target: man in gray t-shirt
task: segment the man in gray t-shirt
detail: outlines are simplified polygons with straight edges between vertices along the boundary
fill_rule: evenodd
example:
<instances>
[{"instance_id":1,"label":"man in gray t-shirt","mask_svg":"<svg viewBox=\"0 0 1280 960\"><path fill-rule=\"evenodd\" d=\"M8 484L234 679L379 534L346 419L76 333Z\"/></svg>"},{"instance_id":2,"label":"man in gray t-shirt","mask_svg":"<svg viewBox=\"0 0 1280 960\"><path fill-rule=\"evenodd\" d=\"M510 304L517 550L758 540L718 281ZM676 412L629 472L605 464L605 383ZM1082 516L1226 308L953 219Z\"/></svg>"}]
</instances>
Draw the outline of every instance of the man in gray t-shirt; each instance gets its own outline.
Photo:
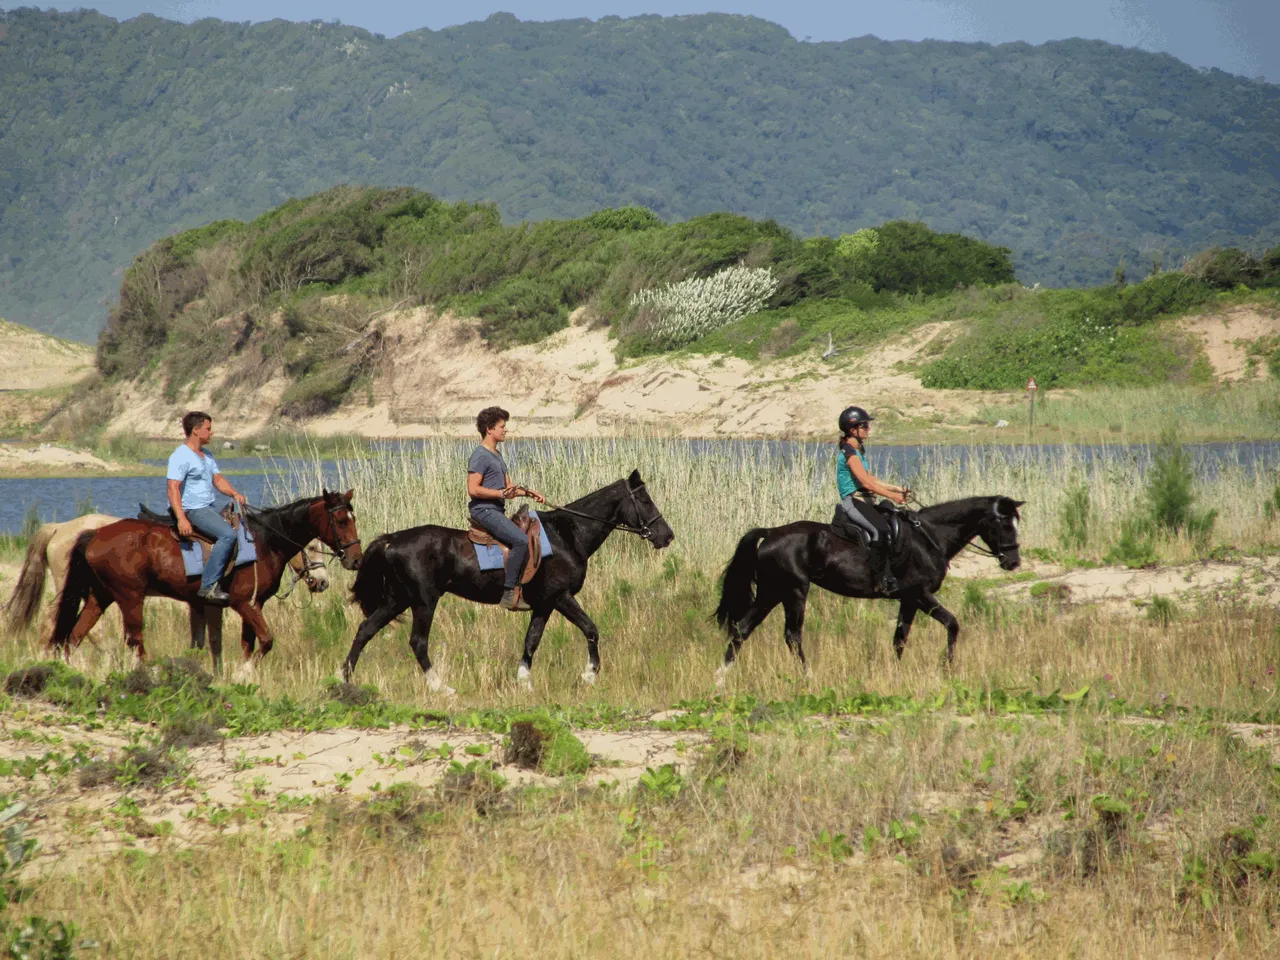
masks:
<instances>
[{"instance_id":1,"label":"man in gray t-shirt","mask_svg":"<svg viewBox=\"0 0 1280 960\"><path fill-rule=\"evenodd\" d=\"M498 446L505 438L509 413L500 407L488 407L480 412L476 422L482 441L469 458L467 487L470 515L479 525L510 549L505 568L504 592L499 605L508 610L529 610L527 604L517 600L515 590L527 558L528 546L526 535L505 514L503 500L525 495L545 504L545 497L530 489L513 486L502 455L498 451Z\"/></svg>"}]
</instances>

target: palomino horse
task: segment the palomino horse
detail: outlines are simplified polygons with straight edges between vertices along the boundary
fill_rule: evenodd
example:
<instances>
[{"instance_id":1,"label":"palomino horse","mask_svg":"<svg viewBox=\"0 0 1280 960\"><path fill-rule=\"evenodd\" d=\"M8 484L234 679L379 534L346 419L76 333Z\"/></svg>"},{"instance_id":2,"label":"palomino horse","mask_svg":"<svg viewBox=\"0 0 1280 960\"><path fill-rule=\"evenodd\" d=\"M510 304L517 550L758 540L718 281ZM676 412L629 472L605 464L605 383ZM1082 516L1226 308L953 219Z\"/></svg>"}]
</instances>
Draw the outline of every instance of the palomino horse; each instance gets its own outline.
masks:
<instances>
[{"instance_id":1,"label":"palomino horse","mask_svg":"<svg viewBox=\"0 0 1280 960\"><path fill-rule=\"evenodd\" d=\"M61 592L65 581L72 548L78 535L87 530L95 530L121 519L113 516L94 513L63 522L52 522L42 525L29 543L16 587L4 608L5 630L15 633L31 624L40 605L47 574L52 577L56 598ZM293 587L301 579L312 593L323 592L330 584L319 541L312 540L302 551L289 559L288 563L294 577ZM190 608L191 648L204 649L207 635L216 664L221 655L221 611L216 608L206 611L202 604L191 603ZM56 605L50 609L45 635L52 631L56 611ZM268 598L260 591L255 601L259 609Z\"/></svg>"},{"instance_id":2,"label":"palomino horse","mask_svg":"<svg viewBox=\"0 0 1280 960\"><path fill-rule=\"evenodd\" d=\"M465 531L428 524L382 536L371 542L353 587L353 596L365 614L343 668L344 679L350 680L363 649L375 634L407 609L412 611L410 646L432 690L450 692L432 672L427 643L437 603L446 592L485 604L497 604L503 594L503 570L480 571L474 548ZM628 479L615 482L564 507L538 513L553 549L522 593L532 610L517 679L528 688L532 661L551 613L558 611L587 638L588 663L581 679L591 684L600 669L598 628L574 598L585 582L588 560L615 529L637 534L659 549L669 545L675 536L648 493L637 470Z\"/></svg>"},{"instance_id":3,"label":"palomino horse","mask_svg":"<svg viewBox=\"0 0 1280 960\"><path fill-rule=\"evenodd\" d=\"M121 607L127 644L143 659L143 597L152 594L192 603L200 580L187 577L171 527L139 519L125 519L79 535L72 550L66 583L61 595L50 646L65 650L68 644L75 647L113 601ZM258 561L236 568L229 580L230 605L246 625L241 637L245 660L242 670L246 677L273 646L272 633L256 600L275 595L287 560L314 537L334 551L346 569L357 569L361 559L360 541L351 504L352 490L344 494L325 492L321 496L299 500L287 505L249 513L247 521L257 547ZM261 642L256 652L252 646L255 639Z\"/></svg>"},{"instance_id":4,"label":"palomino horse","mask_svg":"<svg viewBox=\"0 0 1280 960\"><path fill-rule=\"evenodd\" d=\"M717 682L722 684L744 641L779 603L785 608L785 643L805 663L801 639L807 595L811 583L846 597L878 598L865 547L834 534L829 524L802 520L774 528L756 528L744 534L724 574L721 599L714 617L730 638L723 663L717 672ZM901 603L893 643L900 659L916 613L922 610L947 628L947 662L953 661L960 623L936 599L952 558L977 537L982 539L1003 570L1012 571L1020 565L1017 531L1021 502L1002 496L981 496L943 503L919 510L920 528L901 522L903 540L892 565L900 586L892 597Z\"/></svg>"}]
</instances>

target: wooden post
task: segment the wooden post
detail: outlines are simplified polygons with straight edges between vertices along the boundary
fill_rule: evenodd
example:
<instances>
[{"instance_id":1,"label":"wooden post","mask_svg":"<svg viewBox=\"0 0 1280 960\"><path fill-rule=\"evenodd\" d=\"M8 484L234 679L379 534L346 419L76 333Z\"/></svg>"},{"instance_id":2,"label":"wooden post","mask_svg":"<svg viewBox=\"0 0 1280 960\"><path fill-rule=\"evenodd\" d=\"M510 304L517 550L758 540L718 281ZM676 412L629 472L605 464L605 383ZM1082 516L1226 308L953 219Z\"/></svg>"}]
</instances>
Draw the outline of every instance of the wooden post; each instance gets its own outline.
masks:
<instances>
[{"instance_id":1,"label":"wooden post","mask_svg":"<svg viewBox=\"0 0 1280 960\"><path fill-rule=\"evenodd\" d=\"M1038 388L1035 382L1034 378L1030 378L1026 388L1028 392L1030 405L1029 420L1029 427L1028 436L1030 438L1034 430L1034 418L1036 393Z\"/></svg>"}]
</instances>

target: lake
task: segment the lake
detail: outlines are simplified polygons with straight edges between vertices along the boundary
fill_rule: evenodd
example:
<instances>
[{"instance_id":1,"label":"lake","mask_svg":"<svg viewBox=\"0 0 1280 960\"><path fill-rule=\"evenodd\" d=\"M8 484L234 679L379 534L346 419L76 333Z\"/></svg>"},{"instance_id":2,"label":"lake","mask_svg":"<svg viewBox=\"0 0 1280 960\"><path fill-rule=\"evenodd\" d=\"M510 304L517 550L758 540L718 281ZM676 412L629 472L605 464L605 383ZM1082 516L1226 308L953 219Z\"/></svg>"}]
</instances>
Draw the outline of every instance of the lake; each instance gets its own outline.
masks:
<instances>
[{"instance_id":1,"label":"lake","mask_svg":"<svg viewBox=\"0 0 1280 960\"><path fill-rule=\"evenodd\" d=\"M163 461L148 461L155 469L155 477L81 477L0 479L0 534L20 533L29 510L34 506L42 521L71 519L80 513L80 503L92 503L97 511L122 516L136 515L139 502L159 511L167 508ZM1049 462L1063 455L1065 447L1058 445L962 446L871 446L868 451L873 471L888 478L911 478L923 458L953 457L961 467L976 456L1002 456L1019 461L1033 460ZM1189 445L1185 447L1203 476L1211 475L1225 462L1265 472L1280 469L1280 440ZM279 502L284 477L290 472L288 459L227 458L217 460L236 486L255 506ZM817 483L828 479L824 460L835 445L786 441L686 440L693 453L729 448L745 458L767 451L776 456L819 455ZM1141 472L1150 460L1152 449L1144 445L1081 445L1068 448L1089 463L1099 458L1128 460ZM552 445L573 449L610 441L569 441L523 440L509 444L509 459L514 463ZM470 441L390 441L379 445L394 449L420 449L424 443L445 443L457 448L459 460L459 503L463 502L462 477ZM338 461L322 461L323 477L336 488L338 481Z\"/></svg>"}]
</instances>

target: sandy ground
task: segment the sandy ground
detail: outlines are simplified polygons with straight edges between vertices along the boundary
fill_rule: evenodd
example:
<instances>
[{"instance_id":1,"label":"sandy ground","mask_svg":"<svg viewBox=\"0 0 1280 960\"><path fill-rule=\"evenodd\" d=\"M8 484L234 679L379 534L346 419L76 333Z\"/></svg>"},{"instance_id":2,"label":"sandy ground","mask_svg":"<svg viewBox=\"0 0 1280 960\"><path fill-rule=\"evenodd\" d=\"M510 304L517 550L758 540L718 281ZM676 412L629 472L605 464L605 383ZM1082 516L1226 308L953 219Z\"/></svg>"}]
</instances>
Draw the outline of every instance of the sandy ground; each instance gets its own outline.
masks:
<instances>
[{"instance_id":1,"label":"sandy ground","mask_svg":"<svg viewBox=\"0 0 1280 960\"><path fill-rule=\"evenodd\" d=\"M1236 307L1219 314L1188 318L1179 324L1180 329L1200 341L1216 378L1221 381L1230 382L1268 375L1265 367L1249 371L1247 349L1248 344L1261 337L1280 334L1280 315L1272 311L1264 312L1252 307Z\"/></svg>"},{"instance_id":2,"label":"sandy ground","mask_svg":"<svg viewBox=\"0 0 1280 960\"><path fill-rule=\"evenodd\" d=\"M35 390L63 386L76 382L91 373L93 368L94 350L92 346L61 340L20 325L0 320L0 387L4 390Z\"/></svg>"},{"instance_id":3,"label":"sandy ground","mask_svg":"<svg viewBox=\"0 0 1280 960\"><path fill-rule=\"evenodd\" d=\"M1225 562L1213 561L1138 569L1111 566L1083 569L1068 569L1052 564L1024 560L1022 570L1036 573L1039 579L1016 582L996 588L996 593L1011 599L1025 601L1034 599L1033 588L1041 596L1061 605L1095 604L1117 612L1139 613L1152 598L1165 597L1182 604L1227 603L1280 604L1280 557L1262 557L1245 557ZM953 571L961 576L972 576L970 559L953 565ZM1036 584L1050 584L1049 592Z\"/></svg>"},{"instance_id":4,"label":"sandy ground","mask_svg":"<svg viewBox=\"0 0 1280 960\"><path fill-rule=\"evenodd\" d=\"M124 468L87 452L74 450L46 443L36 445L17 443L0 443L0 476L10 473L28 473L45 468L57 470L88 470L113 472Z\"/></svg>"},{"instance_id":5,"label":"sandy ground","mask_svg":"<svg viewBox=\"0 0 1280 960\"><path fill-rule=\"evenodd\" d=\"M165 844L187 845L255 823L280 834L294 829L305 819L307 799L361 798L399 783L431 788L440 784L454 759L463 763L476 759L488 760L509 785L556 782L552 777L504 763L502 736L462 731L424 731L394 726L385 730L341 729L232 738L188 750L184 782L161 791L138 785L129 790L114 782L83 788L74 772L56 784L44 775L13 782L29 806L25 814L42 843L30 868L36 872L72 870L85 862L122 849L156 850ZM629 789L648 768L669 764L685 771L706 739L699 735L646 728L622 732L574 730L595 764L585 776L589 783L607 782ZM0 715L0 760L39 758L54 750L67 757L80 745L94 760L118 758L132 739L151 731L135 725L114 730L92 730L69 724L53 709L31 700L29 714ZM140 808L138 814L122 814L118 805L126 794ZM217 812L239 808L240 816L223 821ZM261 815L246 821L245 806ZM45 740L33 743L32 732Z\"/></svg>"},{"instance_id":6,"label":"sandy ground","mask_svg":"<svg viewBox=\"0 0 1280 960\"><path fill-rule=\"evenodd\" d=\"M478 335L476 321L414 309L382 318L384 350L370 401L363 391L335 413L305 423L310 432L327 435L352 433L368 436L470 436L476 410L492 402L494 384L501 384L503 405L517 418L521 435L590 437L635 434L761 437L826 435L840 410L855 398L877 397L879 406L907 417L935 418L965 412L994 400L987 392L925 390L915 377L893 370L947 328L946 324L928 325L861 356L842 356L828 363L815 356L757 363L726 357L665 358L618 365L607 331L582 325L580 312L568 328L540 343L502 351L491 350ZM160 435L189 407L217 408L222 434L245 436L276 425L271 413L289 383L277 369L256 370L249 386L218 390L227 380L244 378L243 359L215 367L180 404L164 401L159 384L135 383L121 396L110 430Z\"/></svg>"}]
</instances>

